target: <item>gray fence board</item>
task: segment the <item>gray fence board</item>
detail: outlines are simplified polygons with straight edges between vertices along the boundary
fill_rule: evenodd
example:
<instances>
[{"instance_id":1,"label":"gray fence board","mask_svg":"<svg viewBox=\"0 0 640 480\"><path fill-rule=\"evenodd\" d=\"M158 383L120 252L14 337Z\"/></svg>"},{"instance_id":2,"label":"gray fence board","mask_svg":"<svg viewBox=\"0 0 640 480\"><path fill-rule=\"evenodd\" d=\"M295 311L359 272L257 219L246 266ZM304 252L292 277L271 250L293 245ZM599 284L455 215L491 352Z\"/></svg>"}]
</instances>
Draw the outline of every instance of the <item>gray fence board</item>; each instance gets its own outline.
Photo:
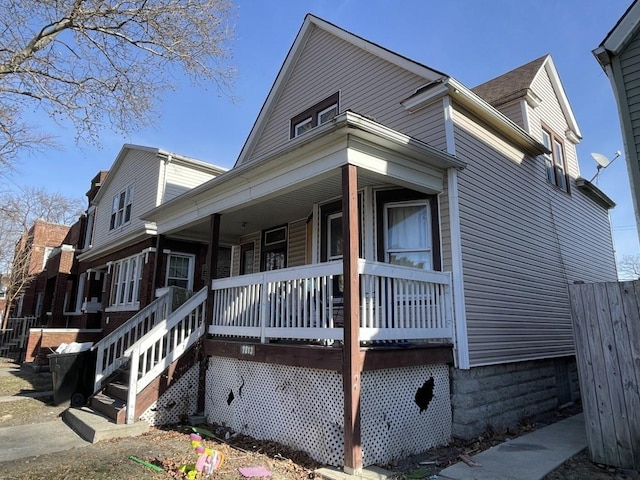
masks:
<instances>
[{"instance_id":1,"label":"gray fence board","mask_svg":"<svg viewBox=\"0 0 640 480\"><path fill-rule=\"evenodd\" d=\"M640 469L640 312L640 281L632 282L571 285L569 289L571 303L578 369L585 416L589 450L593 461L624 468Z\"/></svg>"}]
</instances>

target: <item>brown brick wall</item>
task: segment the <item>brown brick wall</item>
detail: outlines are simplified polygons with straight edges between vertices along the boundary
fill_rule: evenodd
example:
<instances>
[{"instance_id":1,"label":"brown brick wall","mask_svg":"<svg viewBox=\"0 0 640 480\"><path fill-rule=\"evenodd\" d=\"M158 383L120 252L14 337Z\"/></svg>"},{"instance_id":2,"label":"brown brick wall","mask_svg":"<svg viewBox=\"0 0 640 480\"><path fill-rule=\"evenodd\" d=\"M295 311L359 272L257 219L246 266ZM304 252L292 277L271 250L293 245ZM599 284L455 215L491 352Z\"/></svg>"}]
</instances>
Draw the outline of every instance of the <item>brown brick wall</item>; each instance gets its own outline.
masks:
<instances>
[{"instance_id":1,"label":"brown brick wall","mask_svg":"<svg viewBox=\"0 0 640 480\"><path fill-rule=\"evenodd\" d=\"M101 331L89 331L65 329L31 329L25 356L25 362L35 362L43 364L48 363L47 356L59 346L63 343L67 343L76 342L80 343L85 342L97 342L102 336Z\"/></svg>"}]
</instances>

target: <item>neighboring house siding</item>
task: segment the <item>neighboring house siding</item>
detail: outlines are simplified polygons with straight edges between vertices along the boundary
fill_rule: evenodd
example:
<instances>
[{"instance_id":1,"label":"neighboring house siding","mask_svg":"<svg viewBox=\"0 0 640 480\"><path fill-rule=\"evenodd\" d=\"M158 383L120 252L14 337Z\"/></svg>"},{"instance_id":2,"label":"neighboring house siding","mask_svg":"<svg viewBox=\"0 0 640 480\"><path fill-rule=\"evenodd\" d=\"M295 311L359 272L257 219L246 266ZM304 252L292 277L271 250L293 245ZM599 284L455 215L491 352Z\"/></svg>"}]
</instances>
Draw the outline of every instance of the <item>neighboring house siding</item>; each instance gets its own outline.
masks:
<instances>
[{"instance_id":1,"label":"neighboring house siding","mask_svg":"<svg viewBox=\"0 0 640 480\"><path fill-rule=\"evenodd\" d=\"M165 202L213 178L213 174L190 168L186 166L174 163L169 163L166 167L166 183L164 189L164 198L160 201Z\"/></svg>"},{"instance_id":2,"label":"neighboring house siding","mask_svg":"<svg viewBox=\"0 0 640 480\"><path fill-rule=\"evenodd\" d=\"M349 110L372 117L377 121L400 132L423 139L424 132L433 132L432 117L419 112L412 115L399 103L428 82L424 78L409 72L322 30L316 28L310 35L284 89L274 103L268 119L247 160L266 153L288 141L290 136L290 119L320 101L339 91L340 95L340 113ZM442 129L439 142L432 138L427 139L437 148L444 148L444 132ZM438 118L439 126L443 123Z\"/></svg>"},{"instance_id":3,"label":"neighboring house siding","mask_svg":"<svg viewBox=\"0 0 640 480\"><path fill-rule=\"evenodd\" d=\"M547 71L543 67L536 77L532 85L532 89L536 95L543 100L535 109L529 109L530 117L529 116L531 133L537 140L541 141L542 137L541 125L543 121L557 135L561 137L564 141L564 149L567 172L571 178L577 178L580 174L575 145L566 139L566 132L568 128L568 124L556 96Z\"/></svg>"},{"instance_id":4,"label":"neighboring house siding","mask_svg":"<svg viewBox=\"0 0 640 480\"><path fill-rule=\"evenodd\" d=\"M93 248L100 248L115 240L132 232L141 227L140 215L156 206L159 170L161 163L154 153L140 150L130 150L118 169L114 173L114 177L110 179L106 190L100 199L96 211L93 244ZM113 196L125 189L134 183L134 199L132 204L131 221L123 226L110 230L110 221Z\"/></svg>"},{"instance_id":5,"label":"neighboring house siding","mask_svg":"<svg viewBox=\"0 0 640 480\"><path fill-rule=\"evenodd\" d=\"M626 100L631 124L629 130L633 132L632 138L626 138L627 145L627 149L631 150L630 155L640 161L640 133L640 33L636 33L632 40L620 54L619 59L620 70L622 74L623 99ZM635 172L637 173L639 166L636 166Z\"/></svg>"},{"instance_id":6,"label":"neighboring house siding","mask_svg":"<svg viewBox=\"0 0 640 480\"><path fill-rule=\"evenodd\" d=\"M457 109L454 116L457 157L469 163L459 174L459 198L466 307L471 365L476 365L517 361L573 353L572 329L564 273L552 221L548 212L549 200L547 192L551 187L546 183L542 159L526 157L499 137L479 126L466 113ZM566 195L554 190L552 195Z\"/></svg>"}]
</instances>

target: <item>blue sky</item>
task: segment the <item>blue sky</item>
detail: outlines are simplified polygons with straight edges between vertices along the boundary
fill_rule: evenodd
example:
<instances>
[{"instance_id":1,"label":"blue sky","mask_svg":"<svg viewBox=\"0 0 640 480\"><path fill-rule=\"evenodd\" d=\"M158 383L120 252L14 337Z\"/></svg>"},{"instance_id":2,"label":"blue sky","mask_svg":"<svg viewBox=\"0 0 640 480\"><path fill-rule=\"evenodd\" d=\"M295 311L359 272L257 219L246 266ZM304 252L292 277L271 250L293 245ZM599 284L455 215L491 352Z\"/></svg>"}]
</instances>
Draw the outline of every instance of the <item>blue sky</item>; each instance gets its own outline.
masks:
<instances>
[{"instance_id":1,"label":"blue sky","mask_svg":"<svg viewBox=\"0 0 640 480\"><path fill-rule=\"evenodd\" d=\"M552 55L583 136L577 148L582 176L590 180L597 170L589 152L599 152L611 158L616 150L624 151L617 111L610 83L591 52L604 38L630 4L632 0L449 0L445 2L429 0L306 0L290 1L237 1L236 30L232 64L239 70L232 98L217 93L214 88L208 90L195 88L186 83L167 95L155 114L156 126L125 137L104 131L101 149L75 145L73 132L47 124L48 129L59 135L63 149L24 157L12 180L15 184L39 186L74 197L83 197L98 170L108 169L125 142L161 148L228 167L233 165L286 55L307 13L312 13L375 43L441 71L472 87L548 53ZM599 178L598 186L618 204L611 214L617 256L640 253L623 153Z\"/></svg>"}]
</instances>

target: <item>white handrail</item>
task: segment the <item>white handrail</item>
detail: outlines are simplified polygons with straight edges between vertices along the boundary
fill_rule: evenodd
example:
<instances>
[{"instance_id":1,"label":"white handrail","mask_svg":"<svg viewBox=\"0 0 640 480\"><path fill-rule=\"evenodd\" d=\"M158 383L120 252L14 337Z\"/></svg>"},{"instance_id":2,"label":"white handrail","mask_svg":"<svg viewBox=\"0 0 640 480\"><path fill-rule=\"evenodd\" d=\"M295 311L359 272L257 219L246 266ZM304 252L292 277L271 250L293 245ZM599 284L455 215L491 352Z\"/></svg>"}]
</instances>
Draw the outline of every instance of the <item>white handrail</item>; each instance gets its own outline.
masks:
<instances>
[{"instance_id":1,"label":"white handrail","mask_svg":"<svg viewBox=\"0 0 640 480\"><path fill-rule=\"evenodd\" d=\"M183 355L205 332L205 323L207 288L205 287L195 294L147 333L133 345L125 351L123 356L129 359L129 385L126 416L126 423L133 423L135 419L136 397L148 384L165 370L172 363Z\"/></svg>"},{"instance_id":2,"label":"white handrail","mask_svg":"<svg viewBox=\"0 0 640 480\"><path fill-rule=\"evenodd\" d=\"M96 353L96 372L94 384L94 394L102 387L102 382L126 362L124 352L157 324L168 316L172 308L174 293L174 287L168 289L166 293L138 312L122 325L95 344L92 348Z\"/></svg>"}]
</instances>

